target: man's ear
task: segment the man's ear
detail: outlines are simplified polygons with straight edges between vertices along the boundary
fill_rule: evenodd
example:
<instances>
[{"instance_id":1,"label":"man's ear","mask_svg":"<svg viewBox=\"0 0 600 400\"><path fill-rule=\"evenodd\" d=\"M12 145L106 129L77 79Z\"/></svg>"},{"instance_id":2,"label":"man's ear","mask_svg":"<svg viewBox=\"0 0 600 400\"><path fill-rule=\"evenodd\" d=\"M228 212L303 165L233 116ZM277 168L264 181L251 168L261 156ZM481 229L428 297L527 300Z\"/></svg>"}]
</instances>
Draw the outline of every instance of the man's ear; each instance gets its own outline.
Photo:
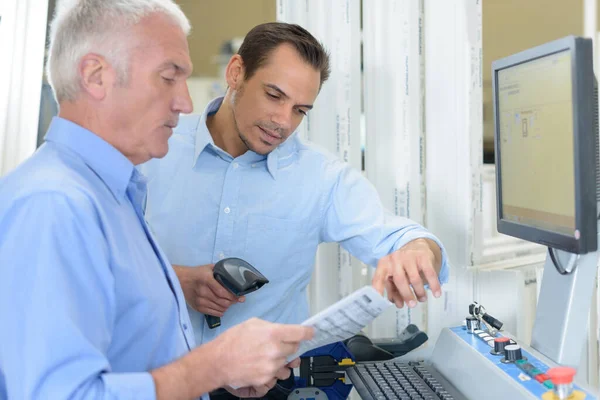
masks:
<instances>
[{"instance_id":1,"label":"man's ear","mask_svg":"<svg viewBox=\"0 0 600 400\"><path fill-rule=\"evenodd\" d=\"M109 88L113 86L114 80L114 71L106 61L105 58L97 54L90 53L83 56L79 65L79 72L82 89L92 97L97 100L102 100L106 95Z\"/></svg>"},{"instance_id":2,"label":"man's ear","mask_svg":"<svg viewBox=\"0 0 600 400\"><path fill-rule=\"evenodd\" d=\"M226 68L225 77L228 87L232 88L233 90L237 90L243 83L245 75L245 70L243 60L239 54L234 54L231 58Z\"/></svg>"}]
</instances>

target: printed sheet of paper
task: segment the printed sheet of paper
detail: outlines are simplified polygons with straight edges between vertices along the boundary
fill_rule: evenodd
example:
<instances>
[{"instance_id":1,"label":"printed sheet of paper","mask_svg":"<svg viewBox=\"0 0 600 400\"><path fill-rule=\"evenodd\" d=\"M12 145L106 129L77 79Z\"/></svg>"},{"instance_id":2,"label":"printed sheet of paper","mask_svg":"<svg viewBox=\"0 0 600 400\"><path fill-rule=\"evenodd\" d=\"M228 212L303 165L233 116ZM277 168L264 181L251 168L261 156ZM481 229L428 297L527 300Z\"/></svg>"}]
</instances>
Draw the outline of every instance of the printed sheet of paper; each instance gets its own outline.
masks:
<instances>
[{"instance_id":1,"label":"printed sheet of paper","mask_svg":"<svg viewBox=\"0 0 600 400\"><path fill-rule=\"evenodd\" d=\"M347 339L355 335L384 311L388 307L393 304L383 297L371 286L365 286L303 322L301 325L314 327L315 333L313 340L302 342L297 353L289 357L287 361L291 361L306 352L322 346Z\"/></svg>"}]
</instances>

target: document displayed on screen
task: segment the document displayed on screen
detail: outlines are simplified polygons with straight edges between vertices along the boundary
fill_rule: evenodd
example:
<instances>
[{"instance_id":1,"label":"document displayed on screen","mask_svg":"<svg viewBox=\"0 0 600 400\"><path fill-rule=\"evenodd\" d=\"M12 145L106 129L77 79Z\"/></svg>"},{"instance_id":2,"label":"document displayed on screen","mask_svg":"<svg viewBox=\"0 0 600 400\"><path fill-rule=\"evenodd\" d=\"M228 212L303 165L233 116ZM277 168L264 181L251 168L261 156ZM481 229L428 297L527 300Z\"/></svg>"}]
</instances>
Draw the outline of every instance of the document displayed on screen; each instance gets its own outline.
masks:
<instances>
[{"instance_id":1,"label":"document displayed on screen","mask_svg":"<svg viewBox=\"0 0 600 400\"><path fill-rule=\"evenodd\" d=\"M500 137L501 185L501 206L502 218L512 222L573 236L576 228L575 219L575 184L573 126L573 92L571 71L572 57L570 51L564 51L498 71L498 109Z\"/></svg>"},{"instance_id":2,"label":"document displayed on screen","mask_svg":"<svg viewBox=\"0 0 600 400\"><path fill-rule=\"evenodd\" d=\"M287 359L291 361L306 352L322 346L347 339L355 335L382 313L387 308L393 304L382 296L371 286L365 286L303 322L301 325L314 327L314 333L313 340L302 342L297 353Z\"/></svg>"}]
</instances>

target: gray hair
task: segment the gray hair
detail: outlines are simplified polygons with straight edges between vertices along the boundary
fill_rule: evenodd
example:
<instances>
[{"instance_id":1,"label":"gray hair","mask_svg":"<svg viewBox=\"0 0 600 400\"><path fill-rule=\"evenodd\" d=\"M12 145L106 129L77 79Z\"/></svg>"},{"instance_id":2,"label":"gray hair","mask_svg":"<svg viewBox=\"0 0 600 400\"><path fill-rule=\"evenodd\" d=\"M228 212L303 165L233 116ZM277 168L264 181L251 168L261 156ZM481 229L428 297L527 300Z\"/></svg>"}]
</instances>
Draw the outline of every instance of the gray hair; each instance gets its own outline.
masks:
<instances>
[{"instance_id":1,"label":"gray hair","mask_svg":"<svg viewBox=\"0 0 600 400\"><path fill-rule=\"evenodd\" d=\"M125 84L128 77L128 66L129 58L126 45L128 38L126 30L136 24L144 17L154 13L162 13L171 18L188 36L190 31L190 23L177 4L170 0L64 0L58 3L50 29L49 57L46 67L46 73L56 99L59 103L63 101L74 101L80 90L80 83L78 71L78 64L83 56L92 52L104 56L117 72L119 84Z\"/></svg>"}]
</instances>

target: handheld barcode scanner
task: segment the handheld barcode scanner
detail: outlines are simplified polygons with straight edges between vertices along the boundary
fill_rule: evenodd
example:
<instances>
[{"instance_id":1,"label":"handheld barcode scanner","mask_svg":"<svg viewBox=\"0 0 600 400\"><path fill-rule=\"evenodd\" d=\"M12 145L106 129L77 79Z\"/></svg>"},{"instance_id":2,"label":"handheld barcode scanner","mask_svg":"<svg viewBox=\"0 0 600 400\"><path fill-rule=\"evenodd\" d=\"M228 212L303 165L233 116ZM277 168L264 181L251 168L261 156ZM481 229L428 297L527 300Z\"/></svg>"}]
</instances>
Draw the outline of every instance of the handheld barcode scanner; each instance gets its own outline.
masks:
<instances>
[{"instance_id":1,"label":"handheld barcode scanner","mask_svg":"<svg viewBox=\"0 0 600 400\"><path fill-rule=\"evenodd\" d=\"M236 258L226 258L216 263L213 270L213 276L222 286L237 297L242 296L260 289L264 285L270 281L250 264L242 259ZM212 329L221 325L221 319L217 317L205 314L205 318L210 329Z\"/></svg>"}]
</instances>

